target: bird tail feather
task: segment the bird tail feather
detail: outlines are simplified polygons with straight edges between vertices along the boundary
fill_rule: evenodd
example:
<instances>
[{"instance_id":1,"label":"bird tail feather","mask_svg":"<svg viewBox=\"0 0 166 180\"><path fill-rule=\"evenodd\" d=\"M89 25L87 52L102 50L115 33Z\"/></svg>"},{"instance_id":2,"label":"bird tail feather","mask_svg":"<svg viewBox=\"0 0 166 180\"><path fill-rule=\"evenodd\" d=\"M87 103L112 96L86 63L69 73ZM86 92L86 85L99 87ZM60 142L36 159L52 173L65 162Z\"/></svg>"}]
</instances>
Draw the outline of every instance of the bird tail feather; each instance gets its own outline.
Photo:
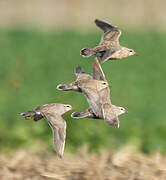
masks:
<instances>
[{"instance_id":1,"label":"bird tail feather","mask_svg":"<svg viewBox=\"0 0 166 180\"><path fill-rule=\"evenodd\" d=\"M41 113L37 114L37 112L36 112L32 110L32 111L25 112L20 114L20 115L26 119L29 119L34 118L34 121L37 121L43 118L43 115Z\"/></svg>"},{"instance_id":2,"label":"bird tail feather","mask_svg":"<svg viewBox=\"0 0 166 180\"><path fill-rule=\"evenodd\" d=\"M27 112L21 113L20 115L24 117L31 117L35 115L35 111L29 111Z\"/></svg>"},{"instance_id":3,"label":"bird tail feather","mask_svg":"<svg viewBox=\"0 0 166 180\"><path fill-rule=\"evenodd\" d=\"M78 87L74 85L76 84L72 83L69 83L71 84L61 84L57 86L58 91L59 90L68 91L73 90L74 91L78 91Z\"/></svg>"},{"instance_id":4,"label":"bird tail feather","mask_svg":"<svg viewBox=\"0 0 166 180\"><path fill-rule=\"evenodd\" d=\"M89 57L95 55L95 53L93 49L94 48L84 48L80 51L80 55L84 56L85 57Z\"/></svg>"}]
</instances>

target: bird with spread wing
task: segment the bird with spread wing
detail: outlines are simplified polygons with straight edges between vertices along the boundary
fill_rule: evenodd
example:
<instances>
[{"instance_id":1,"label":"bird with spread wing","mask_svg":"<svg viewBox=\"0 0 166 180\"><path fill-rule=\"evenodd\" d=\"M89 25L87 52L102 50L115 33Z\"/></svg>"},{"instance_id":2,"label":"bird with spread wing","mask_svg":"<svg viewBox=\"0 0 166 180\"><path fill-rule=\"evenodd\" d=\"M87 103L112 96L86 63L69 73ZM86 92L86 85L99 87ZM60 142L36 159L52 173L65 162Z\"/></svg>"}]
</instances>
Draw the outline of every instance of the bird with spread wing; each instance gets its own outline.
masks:
<instances>
[{"instance_id":1,"label":"bird with spread wing","mask_svg":"<svg viewBox=\"0 0 166 180\"><path fill-rule=\"evenodd\" d=\"M120 59L133 55L137 54L136 53L134 50L126 47L121 46L119 42L119 38L121 34L121 32L119 28L103 21L96 19L95 22L96 26L100 28L103 32L103 35L99 45L94 48L83 48L80 52L80 54L84 57L86 57L95 56L100 58L100 63L102 63L108 60L116 60Z\"/></svg>"},{"instance_id":2,"label":"bird with spread wing","mask_svg":"<svg viewBox=\"0 0 166 180\"><path fill-rule=\"evenodd\" d=\"M19 114L22 116L26 119L34 118L34 121L38 121L44 118L45 119L46 119L52 130L53 134L53 141L54 147L59 157L62 157L64 152L65 143L66 135L66 122L62 117L63 114L68 111L72 109L72 106L67 104L61 104L54 103L50 104L47 104L40 106L37 107L32 110Z\"/></svg>"},{"instance_id":3,"label":"bird with spread wing","mask_svg":"<svg viewBox=\"0 0 166 180\"><path fill-rule=\"evenodd\" d=\"M99 62L96 57L94 61L93 66L93 71L92 76L88 74L83 72L81 68L79 67L76 68L75 72L77 79L77 80L69 84L61 84L57 86L58 91L59 90L70 91L82 92L85 96L87 100L89 105L88 109L82 112L76 112L72 113L72 117L74 118L78 118L87 117L97 119L104 119L104 121L110 125L114 126L119 127L119 123L118 116L126 112L125 108L114 105L111 104L110 95L110 88L108 83L102 70Z\"/></svg>"}]
</instances>

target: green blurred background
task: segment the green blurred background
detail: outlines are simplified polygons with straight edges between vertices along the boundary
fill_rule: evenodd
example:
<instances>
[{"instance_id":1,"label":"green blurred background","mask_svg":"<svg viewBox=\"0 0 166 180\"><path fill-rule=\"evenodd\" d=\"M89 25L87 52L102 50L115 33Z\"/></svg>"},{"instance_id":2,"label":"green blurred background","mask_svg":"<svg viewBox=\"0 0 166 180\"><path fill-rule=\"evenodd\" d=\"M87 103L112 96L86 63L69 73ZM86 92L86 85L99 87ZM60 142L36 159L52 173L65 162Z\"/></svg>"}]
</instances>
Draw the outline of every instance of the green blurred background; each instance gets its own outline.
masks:
<instances>
[{"instance_id":1,"label":"green blurred background","mask_svg":"<svg viewBox=\"0 0 166 180\"><path fill-rule=\"evenodd\" d=\"M29 110L39 105L56 102L71 104L73 107L73 111L68 112L63 116L67 122L67 132L66 151L74 151L85 144L87 144L90 151L97 151L102 148L106 148L115 150L129 143L139 147L144 152L149 152L156 151L166 152L166 124L165 101L166 97L165 92L166 87L165 78L166 61L165 60L166 34L164 24L159 27L164 31L159 31L159 28L152 28L150 23L140 25L139 28L133 23L127 21L129 28L122 28L123 34L120 40L122 45L133 48L140 56L134 56L118 61L109 61L101 65L111 86L111 96L113 104L123 106L128 110L127 114L120 116L120 129L109 126L102 121L90 119L72 119L70 116L71 112L83 110L88 107L88 103L83 95L75 92L64 92L56 90L56 86L61 83L68 83L75 80L74 69L78 65L82 67L86 73L91 73L92 67L93 57L87 59L80 56L79 52L82 47L93 47L99 42L101 33L93 24L94 16L89 15L85 20L91 22L91 25L84 24L84 31L78 23L77 29L64 20L61 25L49 26L46 22L46 26L32 23L30 27L25 18L21 21L16 21L11 25L10 18L6 20L6 25L1 19L0 40L0 62L1 60L0 72L0 152L6 152L16 150L20 148L42 149L43 147L52 151L52 132L45 119L36 123L31 120L25 120L17 115L20 113ZM119 20L122 14L113 20L114 24L118 24L121 28L125 24L123 20ZM111 22L111 17L116 15L110 13L108 19L108 12L105 19L104 15L96 14L100 18L104 19ZM42 3L43 1L37 2Z\"/></svg>"}]
</instances>

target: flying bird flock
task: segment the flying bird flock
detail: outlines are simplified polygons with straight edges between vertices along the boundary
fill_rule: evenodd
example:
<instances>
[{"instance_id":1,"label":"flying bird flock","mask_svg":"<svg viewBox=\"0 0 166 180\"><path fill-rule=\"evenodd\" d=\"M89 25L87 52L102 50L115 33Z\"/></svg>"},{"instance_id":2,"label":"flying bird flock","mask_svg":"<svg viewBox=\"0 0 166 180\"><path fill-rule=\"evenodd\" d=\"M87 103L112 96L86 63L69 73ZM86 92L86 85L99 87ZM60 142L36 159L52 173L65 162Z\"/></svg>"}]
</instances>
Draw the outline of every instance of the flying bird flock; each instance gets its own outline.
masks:
<instances>
[{"instance_id":1,"label":"flying bird flock","mask_svg":"<svg viewBox=\"0 0 166 180\"><path fill-rule=\"evenodd\" d=\"M103 35L100 44L94 48L83 48L80 52L81 55L85 57L95 56L95 58L92 67L92 75L85 73L79 66L75 70L76 80L68 84L59 84L57 87L58 90L67 91L75 91L84 94L86 98L89 105L89 108L81 112L73 112L71 115L72 118L85 118L102 119L109 125L119 128L120 124L118 116L125 113L127 111L124 107L113 105L110 98L110 87L101 67L102 63L108 60L116 60L120 59L136 54L134 50L124 47L119 44L119 38L121 34L119 28L100 20L96 19L95 22L96 26L100 28L103 32ZM63 156L65 144L66 134L66 121L61 116L66 112L72 110L72 106L68 104L62 104L52 103L39 106L29 111L19 114L26 119L34 118L34 121L38 121L42 119L46 119L52 130L53 134L53 141L54 147L59 157Z\"/></svg>"}]
</instances>

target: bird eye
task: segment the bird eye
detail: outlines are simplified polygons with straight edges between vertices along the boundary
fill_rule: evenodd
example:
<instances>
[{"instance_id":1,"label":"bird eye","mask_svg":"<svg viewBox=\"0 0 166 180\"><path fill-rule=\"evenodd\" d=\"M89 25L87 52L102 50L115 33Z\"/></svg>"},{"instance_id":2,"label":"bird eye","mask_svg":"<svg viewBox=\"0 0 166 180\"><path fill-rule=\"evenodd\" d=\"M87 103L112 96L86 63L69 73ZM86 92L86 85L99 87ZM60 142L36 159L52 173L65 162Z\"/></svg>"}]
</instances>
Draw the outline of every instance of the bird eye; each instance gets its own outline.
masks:
<instances>
[{"instance_id":1,"label":"bird eye","mask_svg":"<svg viewBox=\"0 0 166 180\"><path fill-rule=\"evenodd\" d=\"M133 50L130 50L130 52L133 52Z\"/></svg>"},{"instance_id":2,"label":"bird eye","mask_svg":"<svg viewBox=\"0 0 166 180\"><path fill-rule=\"evenodd\" d=\"M66 107L70 107L68 104Z\"/></svg>"},{"instance_id":3,"label":"bird eye","mask_svg":"<svg viewBox=\"0 0 166 180\"><path fill-rule=\"evenodd\" d=\"M103 84L104 85L106 85L105 81Z\"/></svg>"},{"instance_id":4,"label":"bird eye","mask_svg":"<svg viewBox=\"0 0 166 180\"><path fill-rule=\"evenodd\" d=\"M123 108L120 109L123 110Z\"/></svg>"}]
</instances>

